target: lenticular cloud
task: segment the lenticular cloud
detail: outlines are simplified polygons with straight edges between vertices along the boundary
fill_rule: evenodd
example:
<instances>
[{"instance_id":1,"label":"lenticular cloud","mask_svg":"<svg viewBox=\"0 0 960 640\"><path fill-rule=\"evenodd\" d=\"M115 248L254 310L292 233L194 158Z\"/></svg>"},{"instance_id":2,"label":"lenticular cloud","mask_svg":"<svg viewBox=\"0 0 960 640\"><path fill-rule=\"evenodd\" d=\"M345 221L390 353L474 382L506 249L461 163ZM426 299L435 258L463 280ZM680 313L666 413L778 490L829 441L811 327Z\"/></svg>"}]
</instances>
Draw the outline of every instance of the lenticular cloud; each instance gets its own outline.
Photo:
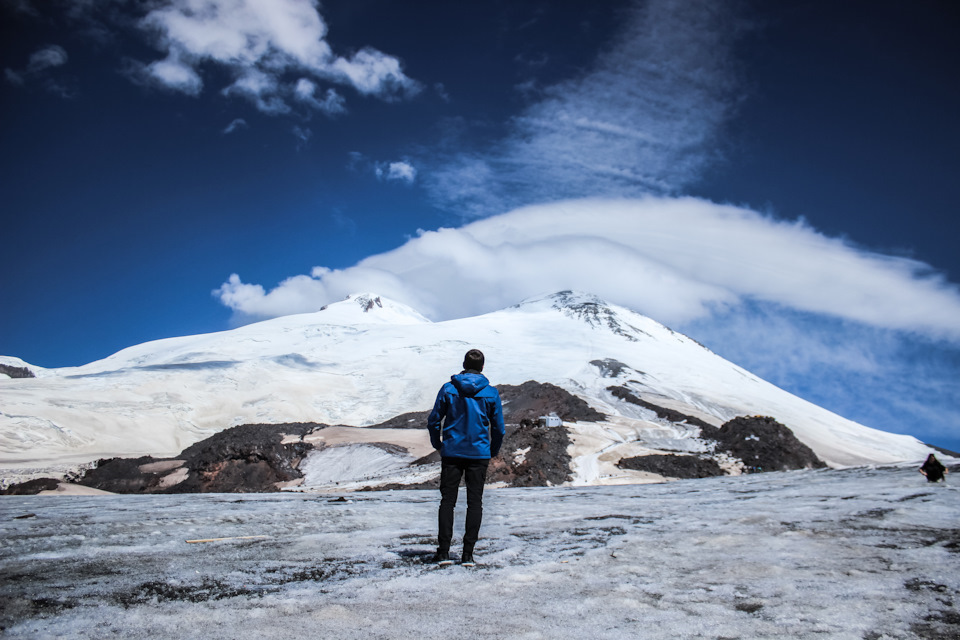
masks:
<instances>
[{"instance_id":1,"label":"lenticular cloud","mask_svg":"<svg viewBox=\"0 0 960 640\"><path fill-rule=\"evenodd\" d=\"M727 310L749 300L770 302L788 309L826 315L882 328L916 332L932 337L960 341L960 290L921 262L859 250L840 239L827 237L802 222L780 221L748 209L691 198L648 198L635 200L578 200L527 207L456 228L424 232L395 250L366 259L344 270L316 267L310 275L293 276L269 292L234 275L213 294L243 318L258 319L314 310L355 291L374 291L407 303L434 319L462 317L503 308L530 296L565 289L585 290L673 325L708 317L718 309Z\"/></svg>"}]
</instances>

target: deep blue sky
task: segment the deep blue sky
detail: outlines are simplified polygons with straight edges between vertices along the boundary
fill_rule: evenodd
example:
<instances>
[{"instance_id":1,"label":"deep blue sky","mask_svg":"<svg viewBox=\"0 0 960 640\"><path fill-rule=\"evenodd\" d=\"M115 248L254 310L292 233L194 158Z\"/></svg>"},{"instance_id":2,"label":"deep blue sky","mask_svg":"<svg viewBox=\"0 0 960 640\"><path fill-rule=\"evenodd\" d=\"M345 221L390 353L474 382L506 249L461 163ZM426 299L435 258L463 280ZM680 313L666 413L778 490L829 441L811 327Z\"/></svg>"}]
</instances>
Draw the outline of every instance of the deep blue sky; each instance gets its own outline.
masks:
<instances>
[{"instance_id":1,"label":"deep blue sky","mask_svg":"<svg viewBox=\"0 0 960 640\"><path fill-rule=\"evenodd\" d=\"M35 51L54 43L67 51L67 63L26 78L22 86L6 81L0 87L3 108L0 168L6 253L16 270L3 279L6 307L21 309L21 318L5 317L0 334L0 352L43 366L78 365L146 340L225 328L230 313L209 294L233 271L267 285L320 264L337 268L397 246L418 229L459 222L457 213L431 207L420 188L377 180L363 167L351 168L350 153L362 153L372 162L394 161L416 149L438 144L448 118L475 122L481 136L495 135L526 100L513 86L533 76L520 58L550 55L549 65L536 76L547 83L587 64L613 28L615 13L572 2L549 9L504 3L493 11L483 3L454 9L449 2L416 3L413 11L390 2L333 3L324 10L333 47L351 51L367 45L397 56L424 89L413 99L393 103L344 91L350 113L338 118L264 115L244 100L218 95L215 81L199 98L137 85L122 73L126 55L150 60L162 57L134 33L93 12L109 28L108 37L90 35L87 21L37 2L34 14L17 12L6 2L0 37L3 67L20 71ZM237 117L248 126L226 136L222 132ZM296 127L313 131L304 144L291 131ZM449 103L431 87L443 82ZM542 22L523 26L544 12Z\"/></svg>"},{"instance_id":2,"label":"deep blue sky","mask_svg":"<svg viewBox=\"0 0 960 640\"><path fill-rule=\"evenodd\" d=\"M572 197L692 196L746 206L775 220L804 220L814 231L871 254L914 258L946 284L948 300L957 300L960 114L960 8L952 1L630 2L477 2L355 0L314 5L308 0L279 2L320 15L332 56L322 64L230 61L184 44L157 15L190 17L190 0L52 2L0 0L0 204L4 258L0 352L45 367L80 365L146 340L220 330L257 314L224 305L213 293L233 274L268 289L319 266L340 270L402 245L422 231L457 226L519 206ZM858 340L861 346L886 344L871 392L880 395L901 365L932 375L924 404L947 416L937 439L953 444L960 426L957 392L949 388L960 369L956 331L906 327L862 326L845 316L825 318L778 303L750 315L785 322L825 344ZM908 433L905 408L891 421L885 406L858 413L853 372L826 385L847 395L833 398L810 365L771 364L763 349L727 332L731 322L676 322L718 352L807 397L869 424ZM401 66L371 88L329 69L365 50ZM148 71L173 51L202 83L187 90ZM288 87L252 95L223 90L253 67ZM291 88L300 76L309 79L319 98L332 88L342 107L328 111L296 101ZM217 0L215 24L236 27L245 0ZM304 35L279 29L270 44ZM417 172L388 178L391 164Z\"/></svg>"}]
</instances>

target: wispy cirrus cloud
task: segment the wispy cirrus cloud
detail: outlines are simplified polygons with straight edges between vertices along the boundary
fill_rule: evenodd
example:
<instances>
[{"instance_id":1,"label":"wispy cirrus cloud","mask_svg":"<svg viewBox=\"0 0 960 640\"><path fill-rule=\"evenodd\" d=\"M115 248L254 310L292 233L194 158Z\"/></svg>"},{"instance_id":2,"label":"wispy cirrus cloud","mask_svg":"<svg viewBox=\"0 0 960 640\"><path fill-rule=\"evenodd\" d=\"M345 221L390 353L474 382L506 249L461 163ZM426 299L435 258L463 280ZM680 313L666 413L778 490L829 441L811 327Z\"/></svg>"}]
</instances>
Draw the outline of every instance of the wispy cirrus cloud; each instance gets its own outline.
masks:
<instances>
[{"instance_id":1,"label":"wispy cirrus cloud","mask_svg":"<svg viewBox=\"0 0 960 640\"><path fill-rule=\"evenodd\" d=\"M359 93L389 101L406 98L417 93L421 85L405 74L398 58L365 46L350 56L337 55L327 41L327 26L313 0L165 0L154 5L139 23L140 29L152 35L158 48L166 54L164 59L134 65L134 74L142 81L190 95L198 95L205 89L201 69L204 64L216 64L234 76L232 83L221 89L223 95L246 98L262 112L273 115L290 112L292 100L328 115L343 113L346 109L343 97L331 87L318 92L318 83L350 87Z\"/></svg>"},{"instance_id":2,"label":"wispy cirrus cloud","mask_svg":"<svg viewBox=\"0 0 960 640\"><path fill-rule=\"evenodd\" d=\"M241 118L236 118L229 123L223 130L222 133L226 135L233 133L239 130L248 128L248 124L245 119Z\"/></svg>"},{"instance_id":3,"label":"wispy cirrus cloud","mask_svg":"<svg viewBox=\"0 0 960 640\"><path fill-rule=\"evenodd\" d=\"M579 197L657 195L678 193L700 177L702 171L715 159L717 133L735 111L740 98L737 65L732 49L743 30L729 2L652 0L637 4L617 37L583 74L544 89L544 97L511 120L509 134L484 148L462 148L433 158L430 171L424 173L424 182L438 206L469 218L500 213L526 204Z\"/></svg>"},{"instance_id":4,"label":"wispy cirrus cloud","mask_svg":"<svg viewBox=\"0 0 960 640\"><path fill-rule=\"evenodd\" d=\"M8 68L4 69L5 78L9 83L19 86L34 82L40 82L49 91L68 98L70 93L62 84L49 77L47 71L67 64L69 58L65 49L58 45L47 45L31 54L25 66L19 70Z\"/></svg>"}]
</instances>

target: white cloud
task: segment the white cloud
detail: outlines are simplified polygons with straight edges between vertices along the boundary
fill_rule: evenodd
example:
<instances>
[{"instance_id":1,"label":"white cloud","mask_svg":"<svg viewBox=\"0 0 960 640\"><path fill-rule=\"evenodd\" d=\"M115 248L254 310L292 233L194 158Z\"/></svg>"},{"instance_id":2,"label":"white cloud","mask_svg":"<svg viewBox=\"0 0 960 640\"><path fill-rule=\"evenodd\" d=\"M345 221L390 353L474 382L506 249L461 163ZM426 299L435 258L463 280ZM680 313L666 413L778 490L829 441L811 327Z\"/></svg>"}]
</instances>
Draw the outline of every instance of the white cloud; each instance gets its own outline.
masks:
<instances>
[{"instance_id":1,"label":"white cloud","mask_svg":"<svg viewBox=\"0 0 960 640\"><path fill-rule=\"evenodd\" d=\"M160 48L168 54L166 60L149 64L146 69L154 81L168 88L195 95L202 87L198 70L201 64L213 62L229 70L236 80L224 90L225 95L238 95L249 99L261 110L269 114L286 113L288 98L313 98L315 92L302 82L321 81L350 86L362 94L389 100L405 97L418 91L420 85L405 75L397 58L369 48L363 48L349 59L335 55L326 39L328 29L313 0L167 0L154 7L141 22L141 27L155 35ZM312 99L311 105L329 114L343 112L343 98L335 92L327 91L323 100ZM302 75L293 85L284 79L291 70Z\"/></svg>"},{"instance_id":2,"label":"white cloud","mask_svg":"<svg viewBox=\"0 0 960 640\"><path fill-rule=\"evenodd\" d=\"M240 96L247 97L262 112L273 115L288 113L290 108L279 94L279 81L273 74L263 72L255 68L248 68L229 86L222 90L224 96Z\"/></svg>"},{"instance_id":3,"label":"white cloud","mask_svg":"<svg viewBox=\"0 0 960 640\"><path fill-rule=\"evenodd\" d=\"M59 45L48 45L34 52L30 57L25 68L19 71L9 68L3 69L7 81L18 86L22 86L29 82L44 77L47 70L65 65L68 61L67 51ZM46 78L46 88L52 92L57 93L65 97L69 97L69 92L58 84Z\"/></svg>"},{"instance_id":4,"label":"white cloud","mask_svg":"<svg viewBox=\"0 0 960 640\"><path fill-rule=\"evenodd\" d=\"M354 151L348 153L347 168L352 171L371 173L380 181L401 182L412 185L416 180L419 170L407 159L389 162L376 161L359 152Z\"/></svg>"},{"instance_id":5,"label":"white cloud","mask_svg":"<svg viewBox=\"0 0 960 640\"><path fill-rule=\"evenodd\" d=\"M158 81L161 86L193 96L199 95L203 85L201 78L191 66L182 62L177 54L172 53L166 59L154 62L144 68L146 75Z\"/></svg>"},{"instance_id":6,"label":"white cloud","mask_svg":"<svg viewBox=\"0 0 960 640\"><path fill-rule=\"evenodd\" d=\"M51 67L55 67L63 65L69 60L65 49L57 45L49 45L31 55L27 68L27 72L38 72Z\"/></svg>"},{"instance_id":7,"label":"white cloud","mask_svg":"<svg viewBox=\"0 0 960 640\"><path fill-rule=\"evenodd\" d=\"M398 60L374 49L366 48L359 51L351 59L338 58L332 62L331 67L345 78L359 91L364 94L375 95L385 99L391 99L419 92L420 88L416 83L412 83L403 73Z\"/></svg>"},{"instance_id":8,"label":"white cloud","mask_svg":"<svg viewBox=\"0 0 960 640\"><path fill-rule=\"evenodd\" d=\"M297 150L304 148L309 142L313 135L312 130L298 126L294 126L291 131L297 139Z\"/></svg>"},{"instance_id":9,"label":"white cloud","mask_svg":"<svg viewBox=\"0 0 960 640\"><path fill-rule=\"evenodd\" d=\"M300 78L295 86L294 93L297 100L312 107L314 109L330 116L346 113L345 99L332 88L328 88L322 100L316 98L317 85L308 79L304 78Z\"/></svg>"},{"instance_id":10,"label":"white cloud","mask_svg":"<svg viewBox=\"0 0 960 640\"><path fill-rule=\"evenodd\" d=\"M545 97L512 121L510 133L496 145L437 159L425 182L439 206L469 216L497 214L526 204L586 196L636 196L646 194L675 194L698 179L714 157L714 137L733 112L739 99L732 48L742 29L731 19L729 3L712 0L651 0L637 5L625 21L620 35L585 74L544 89Z\"/></svg>"},{"instance_id":11,"label":"white cloud","mask_svg":"<svg viewBox=\"0 0 960 640\"><path fill-rule=\"evenodd\" d=\"M240 129L244 129L248 128L248 124L245 119L240 118L236 118L227 125L224 129L222 133L226 135L234 132Z\"/></svg>"},{"instance_id":12,"label":"white cloud","mask_svg":"<svg viewBox=\"0 0 960 640\"><path fill-rule=\"evenodd\" d=\"M280 308L287 309L286 313L297 313L315 310L312 301L325 295L323 283L308 276L296 276L288 279L268 294L262 286L242 283L235 273L216 292L223 304L246 315L253 317L273 315L272 311Z\"/></svg>"},{"instance_id":13,"label":"white cloud","mask_svg":"<svg viewBox=\"0 0 960 640\"><path fill-rule=\"evenodd\" d=\"M378 178L383 180L404 182L411 184L415 181L417 173L416 168L406 161L399 161L381 165L376 167L375 172Z\"/></svg>"},{"instance_id":14,"label":"white cloud","mask_svg":"<svg viewBox=\"0 0 960 640\"><path fill-rule=\"evenodd\" d=\"M564 289L583 289L669 324L687 323L753 300L776 304L788 309L839 318L881 328L909 331L960 342L960 290L920 262L857 250L841 240L824 236L803 223L778 221L751 210L689 198L650 198L635 200L580 200L528 207L452 229L425 232L393 251L367 258L351 268L333 271L318 268L310 275L290 279L268 293L233 278L217 292L222 302L244 316L269 317L315 309L355 291L374 291L410 304L433 319L473 315L507 306L532 295Z\"/></svg>"},{"instance_id":15,"label":"white cloud","mask_svg":"<svg viewBox=\"0 0 960 640\"><path fill-rule=\"evenodd\" d=\"M34 8L29 0L5 0L4 5L9 9L15 12L22 13L34 17L39 17L40 13Z\"/></svg>"},{"instance_id":16,"label":"white cloud","mask_svg":"<svg viewBox=\"0 0 960 640\"><path fill-rule=\"evenodd\" d=\"M9 68L5 68L4 71L5 77L7 81L18 86L21 86L25 84L25 81L21 73L19 73Z\"/></svg>"}]
</instances>

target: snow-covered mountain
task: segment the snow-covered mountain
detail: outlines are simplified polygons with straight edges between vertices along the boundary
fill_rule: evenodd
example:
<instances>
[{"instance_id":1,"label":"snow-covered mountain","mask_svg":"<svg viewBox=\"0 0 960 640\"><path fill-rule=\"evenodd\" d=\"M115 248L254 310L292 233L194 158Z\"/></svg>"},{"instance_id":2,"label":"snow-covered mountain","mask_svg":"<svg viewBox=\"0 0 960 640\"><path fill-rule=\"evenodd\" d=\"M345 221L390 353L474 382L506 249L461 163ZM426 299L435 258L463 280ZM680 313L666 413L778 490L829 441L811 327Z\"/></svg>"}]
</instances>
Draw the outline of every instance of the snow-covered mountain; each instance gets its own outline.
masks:
<instances>
[{"instance_id":1,"label":"snow-covered mountain","mask_svg":"<svg viewBox=\"0 0 960 640\"><path fill-rule=\"evenodd\" d=\"M43 370L15 358L0 358L0 364L31 369L36 378L0 379L0 473L88 462L114 456L174 456L188 446L226 428L242 424L308 422L359 427L374 425L404 413L429 409L440 385L458 370L465 351L476 346L487 355L485 372L494 384L519 384L531 380L555 384L583 399L607 417L606 421L570 424L576 483L628 482L614 465L622 458L660 451L698 451L697 426L663 420L648 408L623 400L624 393L718 426L737 415L766 415L786 425L828 465L837 466L919 460L931 450L912 437L885 433L854 423L775 387L691 340L644 316L586 294L560 292L483 316L433 323L409 307L372 294L353 295L318 312L278 318L222 332L161 340L130 347L102 360L78 367ZM407 434L408 446L421 432ZM425 432L420 447L429 450Z\"/></svg>"}]
</instances>

